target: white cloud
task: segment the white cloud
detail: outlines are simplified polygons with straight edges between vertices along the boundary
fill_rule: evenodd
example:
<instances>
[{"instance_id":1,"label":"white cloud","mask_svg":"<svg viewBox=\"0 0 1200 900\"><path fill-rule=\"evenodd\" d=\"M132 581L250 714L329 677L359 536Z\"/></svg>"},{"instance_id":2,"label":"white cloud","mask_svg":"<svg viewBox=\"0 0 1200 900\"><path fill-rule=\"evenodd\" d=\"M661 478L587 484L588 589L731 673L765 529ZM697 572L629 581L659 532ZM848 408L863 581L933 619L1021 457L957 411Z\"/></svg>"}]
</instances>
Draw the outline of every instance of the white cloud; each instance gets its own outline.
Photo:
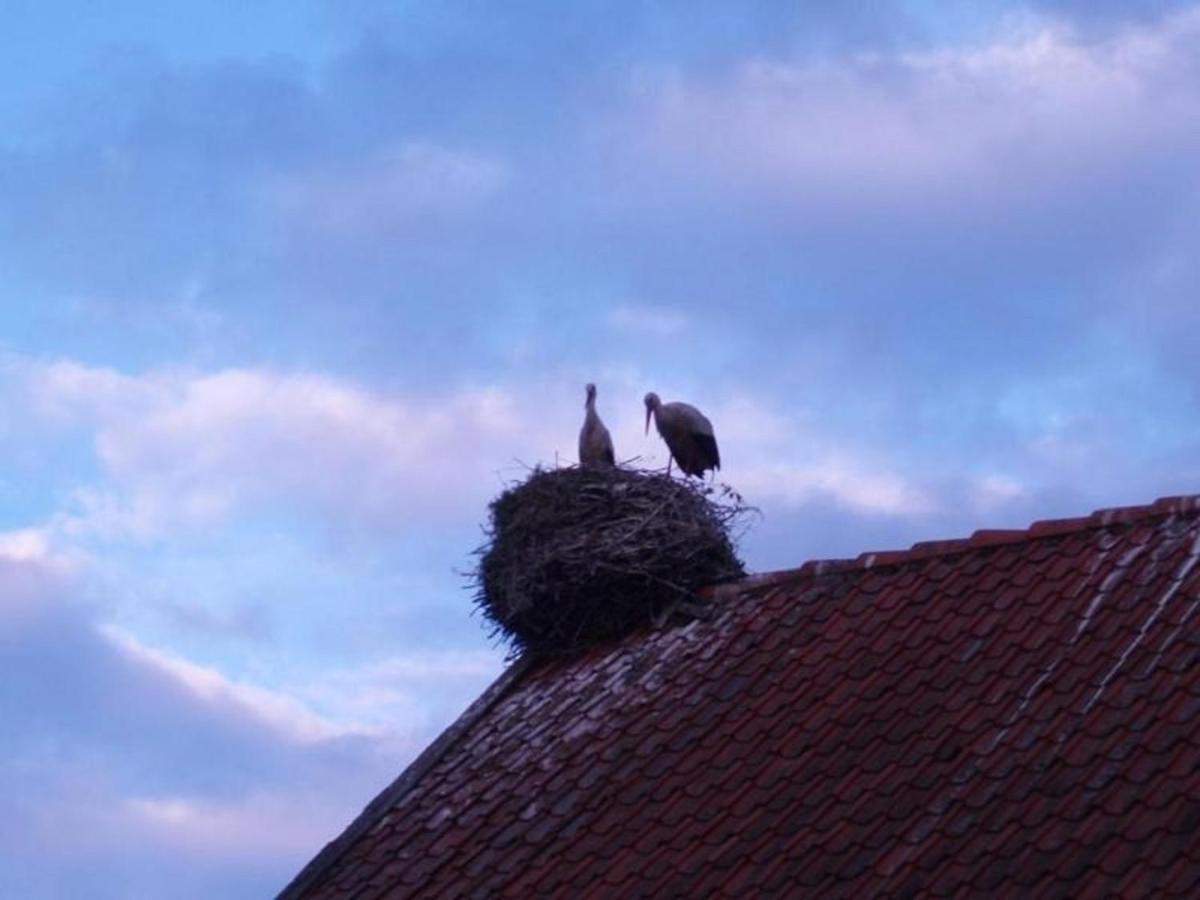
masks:
<instances>
[{"instance_id":1,"label":"white cloud","mask_svg":"<svg viewBox=\"0 0 1200 900\"><path fill-rule=\"evenodd\" d=\"M436 516L468 499L482 503L494 486L496 463L516 457L545 458L555 439L511 393L493 388L467 389L438 397L387 396L325 376L238 369L202 374L163 370L136 377L68 362L28 366L26 376L34 408L53 422L82 424L95 430L95 448L107 478L102 483L79 487L74 514L58 518L57 527L70 536L153 538L176 528L219 522L236 513L281 504L305 506L344 522L395 527L426 515Z\"/></svg>"},{"instance_id":2,"label":"white cloud","mask_svg":"<svg viewBox=\"0 0 1200 900\"><path fill-rule=\"evenodd\" d=\"M10 531L0 532L0 556L15 561L46 561L50 556L49 541L46 529L40 528L28 528Z\"/></svg>"},{"instance_id":3,"label":"white cloud","mask_svg":"<svg viewBox=\"0 0 1200 900\"><path fill-rule=\"evenodd\" d=\"M933 511L936 507L934 499L926 492L901 476L886 472L872 472L856 462L832 457L825 457L810 465L796 465L785 463L763 463L754 466L739 479L738 486L747 496L771 496L789 505L800 505L814 500L832 499L849 510L860 514L897 516L915 518Z\"/></svg>"},{"instance_id":4,"label":"white cloud","mask_svg":"<svg viewBox=\"0 0 1200 900\"><path fill-rule=\"evenodd\" d=\"M1007 473L996 473L947 481L939 476L932 479L924 469L910 468L889 452L834 434L818 426L803 409L789 416L750 397L736 397L714 408L712 417L723 452L725 467L722 473L750 503L768 511L777 506L788 508L830 502L854 516L883 517L913 521L950 515L967 503L981 513L990 513L1029 496L1025 484Z\"/></svg>"},{"instance_id":5,"label":"white cloud","mask_svg":"<svg viewBox=\"0 0 1200 900\"><path fill-rule=\"evenodd\" d=\"M164 399L164 386L159 379L137 379L108 368L87 366L72 360L60 360L44 364L14 363L11 367L23 378L34 413L54 423L63 425L95 422L137 414L140 409Z\"/></svg>"},{"instance_id":6,"label":"white cloud","mask_svg":"<svg viewBox=\"0 0 1200 900\"><path fill-rule=\"evenodd\" d=\"M469 215L503 190L511 180L508 166L497 158L475 152L443 147L424 142L410 141L385 150L356 165L346 164L293 172L275 179L264 194L269 210L289 227L348 236L367 234L385 229L414 224L423 227Z\"/></svg>"},{"instance_id":7,"label":"white cloud","mask_svg":"<svg viewBox=\"0 0 1200 900\"><path fill-rule=\"evenodd\" d=\"M1047 178L1075 184L1083 173L1123 167L1155 146L1196 147L1200 140L1200 86L1194 60L1200 47L1200 11L1189 11L1146 26L1130 26L1101 41L1088 41L1049 20L1023 20L991 42L977 47L888 56L872 54L834 62L750 61L725 80L705 81L677 76L651 81L645 90L647 117L639 122L641 146L671 167L777 192L782 188L812 206L836 197L839 207L887 206L900 197L933 206L946 198L1003 205L1036 201L1048 188Z\"/></svg>"},{"instance_id":8,"label":"white cloud","mask_svg":"<svg viewBox=\"0 0 1200 900\"><path fill-rule=\"evenodd\" d=\"M855 513L913 518L933 512L939 504L931 493L884 461L874 460L860 449L821 433L807 421L785 416L749 398L741 397L715 408L713 418L721 446L737 450L723 452L730 480L751 504L769 506L772 500L792 507L815 501L830 500Z\"/></svg>"},{"instance_id":9,"label":"white cloud","mask_svg":"<svg viewBox=\"0 0 1200 900\"><path fill-rule=\"evenodd\" d=\"M62 551L53 547L50 530L42 527L0 532L0 625L26 622L41 615L57 604L64 595L78 588L80 582L82 558L80 554Z\"/></svg>"},{"instance_id":10,"label":"white cloud","mask_svg":"<svg viewBox=\"0 0 1200 900\"><path fill-rule=\"evenodd\" d=\"M233 682L219 672L143 644L130 633L111 625L98 626L98 633L119 653L158 678L174 682L204 704L234 708L260 721L289 739L303 743L311 743L351 732L317 716L295 698L253 685Z\"/></svg>"},{"instance_id":11,"label":"white cloud","mask_svg":"<svg viewBox=\"0 0 1200 900\"><path fill-rule=\"evenodd\" d=\"M122 829L141 833L141 839L179 848L196 857L221 859L227 863L266 858L305 858L332 837L330 827L338 824L336 813L342 805L334 798L313 796L309 790L298 789L289 794L255 793L232 800L176 795L131 796L124 798L117 811Z\"/></svg>"},{"instance_id":12,"label":"white cloud","mask_svg":"<svg viewBox=\"0 0 1200 900\"><path fill-rule=\"evenodd\" d=\"M613 309L608 316L609 325L617 330L652 337L669 337L678 335L686 331L690 324L689 318L680 311L668 308L639 305L620 305Z\"/></svg>"},{"instance_id":13,"label":"white cloud","mask_svg":"<svg viewBox=\"0 0 1200 900\"><path fill-rule=\"evenodd\" d=\"M394 656L359 667L323 672L319 681L303 689L306 700L317 708L335 710L340 721L353 722L356 727L377 732L401 730L408 735L429 735L448 725L447 714L466 708L503 670L503 652L432 651Z\"/></svg>"},{"instance_id":14,"label":"white cloud","mask_svg":"<svg viewBox=\"0 0 1200 900\"><path fill-rule=\"evenodd\" d=\"M573 439L576 423L565 385L558 388L563 415L543 422L545 391L526 394L495 388L465 390L440 397L386 396L328 376L236 369L211 373L157 372L135 377L65 362L28 370L35 404L57 422L83 422L95 430L95 445L106 476L102 483L77 489L74 510L53 520L54 529L68 540L122 537L150 539L281 505L343 523L389 529L414 527L420 520L479 511L497 486L497 468L512 459L546 460L553 448ZM728 479L755 504L795 506L829 500L856 514L914 518L945 510L941 491L882 452L830 434L798 410L786 415L747 396L735 396L707 410L716 425ZM603 411L624 453L642 452L645 465L665 461L665 450L653 436L641 436L641 408L630 377L613 376L605 386ZM991 478L967 485L971 502L984 507L1013 499L1022 490L1014 481ZM9 540L30 550L45 538L33 532Z\"/></svg>"},{"instance_id":15,"label":"white cloud","mask_svg":"<svg viewBox=\"0 0 1200 900\"><path fill-rule=\"evenodd\" d=\"M1013 477L999 474L992 474L980 478L974 482L970 499L973 507L985 515L1030 498L1030 490L1025 484Z\"/></svg>"}]
</instances>

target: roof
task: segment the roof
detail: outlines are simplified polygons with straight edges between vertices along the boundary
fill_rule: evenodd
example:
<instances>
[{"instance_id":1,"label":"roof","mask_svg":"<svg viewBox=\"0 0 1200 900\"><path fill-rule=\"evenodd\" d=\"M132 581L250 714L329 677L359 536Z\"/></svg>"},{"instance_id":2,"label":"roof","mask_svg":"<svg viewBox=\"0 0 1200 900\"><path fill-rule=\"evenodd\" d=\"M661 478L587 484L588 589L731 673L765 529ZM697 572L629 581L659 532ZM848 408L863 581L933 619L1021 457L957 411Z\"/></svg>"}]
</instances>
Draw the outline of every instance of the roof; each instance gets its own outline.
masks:
<instances>
[{"instance_id":1,"label":"roof","mask_svg":"<svg viewBox=\"0 0 1200 900\"><path fill-rule=\"evenodd\" d=\"M570 660L518 663L283 891L283 898L482 896L738 896L811 890L857 896L970 892L1094 896L1111 892L1196 896L1200 884L1200 615L1200 497L1183 497L1071 519L1040 522L1023 531L979 531L968 540L931 543L747 579L711 592L716 616L680 627L643 631Z\"/></svg>"}]
</instances>

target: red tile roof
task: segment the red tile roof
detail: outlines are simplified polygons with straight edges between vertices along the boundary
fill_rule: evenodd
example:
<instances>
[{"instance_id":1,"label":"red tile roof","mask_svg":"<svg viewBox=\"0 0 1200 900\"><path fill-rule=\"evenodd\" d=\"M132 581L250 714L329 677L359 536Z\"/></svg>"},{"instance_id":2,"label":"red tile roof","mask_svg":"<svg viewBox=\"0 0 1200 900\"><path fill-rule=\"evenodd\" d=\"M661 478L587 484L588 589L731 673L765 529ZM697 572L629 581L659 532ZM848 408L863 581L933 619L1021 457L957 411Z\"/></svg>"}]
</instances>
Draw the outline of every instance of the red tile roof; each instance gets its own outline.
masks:
<instances>
[{"instance_id":1,"label":"red tile roof","mask_svg":"<svg viewBox=\"0 0 1200 900\"><path fill-rule=\"evenodd\" d=\"M877 553L756 577L711 592L716 616L673 629L647 630L571 660L517 664L284 890L283 898L487 896L737 896L821 891L846 896L945 894L1200 896L1200 498L1185 497L1073 519L1038 522L1026 531L978 531L968 540L918 544L904 553Z\"/></svg>"}]
</instances>

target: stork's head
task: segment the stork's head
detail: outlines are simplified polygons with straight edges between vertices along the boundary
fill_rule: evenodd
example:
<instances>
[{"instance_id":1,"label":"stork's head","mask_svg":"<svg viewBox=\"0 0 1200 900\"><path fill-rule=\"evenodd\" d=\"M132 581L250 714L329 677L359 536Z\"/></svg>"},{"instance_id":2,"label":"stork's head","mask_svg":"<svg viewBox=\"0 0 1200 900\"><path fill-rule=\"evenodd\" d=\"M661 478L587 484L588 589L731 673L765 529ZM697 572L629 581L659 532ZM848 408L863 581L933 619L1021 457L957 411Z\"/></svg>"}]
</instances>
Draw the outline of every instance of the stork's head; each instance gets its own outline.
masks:
<instances>
[{"instance_id":1,"label":"stork's head","mask_svg":"<svg viewBox=\"0 0 1200 900\"><path fill-rule=\"evenodd\" d=\"M586 405L593 403L596 397L597 391L594 383L588 383L585 388L586 396L585 406Z\"/></svg>"},{"instance_id":2,"label":"stork's head","mask_svg":"<svg viewBox=\"0 0 1200 900\"><path fill-rule=\"evenodd\" d=\"M644 398L644 403L646 408L645 427L645 433L648 433L649 424L652 412L658 409L661 404L661 402L657 394L653 392L648 392Z\"/></svg>"}]
</instances>

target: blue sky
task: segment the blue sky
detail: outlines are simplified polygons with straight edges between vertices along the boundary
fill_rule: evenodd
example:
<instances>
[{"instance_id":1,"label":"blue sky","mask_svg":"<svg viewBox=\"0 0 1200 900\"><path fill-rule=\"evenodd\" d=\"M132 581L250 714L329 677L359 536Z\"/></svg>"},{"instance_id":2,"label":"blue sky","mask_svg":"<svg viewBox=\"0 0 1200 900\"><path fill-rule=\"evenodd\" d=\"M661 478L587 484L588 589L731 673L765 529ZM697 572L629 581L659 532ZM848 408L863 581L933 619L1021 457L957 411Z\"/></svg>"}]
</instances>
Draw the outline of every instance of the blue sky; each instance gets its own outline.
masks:
<instances>
[{"instance_id":1,"label":"blue sky","mask_svg":"<svg viewBox=\"0 0 1200 900\"><path fill-rule=\"evenodd\" d=\"M594 381L620 456L664 464L662 446L640 433L643 392L694 402L715 422L727 480L764 512L742 546L751 568L769 569L1200 490L1200 304L1200 5L1185 2L755 3L753 12L722 3L220 2L18 2L0 45L0 452L0 659L8 685L0 695L0 894L27 897L260 897L276 891L501 670L505 650L489 642L463 587L489 499L528 465L572 460L586 381Z\"/></svg>"}]
</instances>

